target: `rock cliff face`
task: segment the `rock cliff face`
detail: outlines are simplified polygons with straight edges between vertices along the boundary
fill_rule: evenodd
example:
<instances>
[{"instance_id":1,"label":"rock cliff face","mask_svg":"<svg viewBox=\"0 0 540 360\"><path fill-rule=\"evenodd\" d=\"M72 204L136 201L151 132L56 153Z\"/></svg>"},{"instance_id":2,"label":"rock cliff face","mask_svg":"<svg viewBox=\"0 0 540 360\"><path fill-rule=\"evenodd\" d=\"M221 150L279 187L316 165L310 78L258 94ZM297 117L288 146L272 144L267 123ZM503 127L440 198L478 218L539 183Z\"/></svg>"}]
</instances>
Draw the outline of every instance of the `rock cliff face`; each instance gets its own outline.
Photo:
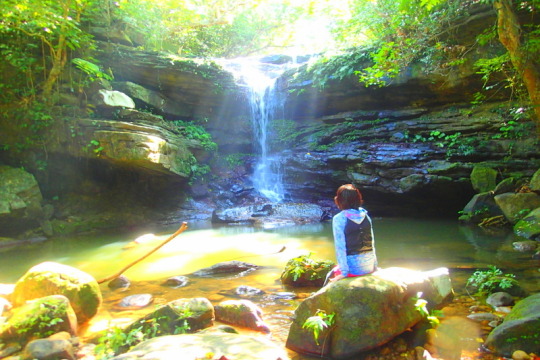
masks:
<instances>
[{"instance_id":1,"label":"rock cliff face","mask_svg":"<svg viewBox=\"0 0 540 360\"><path fill-rule=\"evenodd\" d=\"M359 185L365 194L366 205L380 214L416 213L453 215L464 206L474 193L469 177L474 165L480 163L496 169L502 178L517 172L529 177L537 166L540 153L535 139L527 139L530 123L516 124L512 130L501 131L513 118L496 102L507 97L502 91L491 97L492 103L474 108L468 103L484 84L472 65L475 59L494 49L476 48L461 66L452 68L444 73L432 73L421 63L413 64L385 87L364 87L354 76L339 81L330 79L323 90L313 87L308 75L282 77L278 82L283 91L288 93L284 107L284 118L270 125L271 148L282 157L284 187L289 201L328 203L339 185L349 182ZM220 156L254 152L252 134L247 101L242 89L235 84L231 75L216 65L177 60L155 53L145 53L126 46L108 44L103 46L101 55L103 64L113 70L115 77L113 88L124 92L134 99L138 108L146 107L168 119L205 120L204 125L218 144ZM218 206L246 205L257 197L250 182L253 160L248 155L240 171L219 172L216 180L206 188L213 193ZM464 45L474 40L476 28L495 17L490 6L478 8L467 20L452 27L448 34ZM167 171L181 175L170 166ZM206 198L204 187L199 198Z\"/></svg>"},{"instance_id":2,"label":"rock cliff face","mask_svg":"<svg viewBox=\"0 0 540 360\"><path fill-rule=\"evenodd\" d=\"M414 109L414 111L390 110L348 112L319 118L307 125L299 125L290 139L290 149L283 151L285 173L284 177L285 187L292 198L297 201L308 199L331 199L336 188L343 183L351 182L360 186L370 207L385 214L419 213L449 215L460 211L474 193L470 180L470 174L475 164L481 164L498 170L500 179L512 174L531 177L538 163L539 150L536 140L524 134L519 140L507 137L498 130L509 121L499 110L498 104L490 104L472 109L465 105L436 109Z\"/></svg>"},{"instance_id":3,"label":"rock cliff face","mask_svg":"<svg viewBox=\"0 0 540 360\"><path fill-rule=\"evenodd\" d=\"M540 151L529 121L518 119L519 112L502 103L507 94L499 92L490 97L491 103L473 108L469 103L473 94L482 89L482 81L472 66L475 59L491 49L471 50L467 61L443 74L428 71L421 63L413 65L383 88L366 87L353 76L339 81L330 79L324 89L313 87L308 75L293 77L288 74L279 79L279 87L287 94L282 117L270 125L270 149L281 157L286 201L315 203L331 208L335 190L340 184L352 182L359 185L365 195L366 207L376 215L431 214L456 215L474 194L469 177L474 165L481 164L495 169L501 178L530 176L540 165ZM115 81L99 89L88 89L87 100L75 99L63 94L64 103L82 105L87 110L95 110L94 117L77 114L56 120L54 130L46 141L47 171L34 172L46 200L71 192L93 199L98 195L110 198L106 190L121 194L120 201L133 210L130 199L146 199L133 223L149 217L145 212L159 202L170 202L173 213L177 214L179 206L195 217L210 218L212 209L265 203L254 190L251 178L255 161L253 131L249 119L249 104L243 87L235 84L233 76L215 63L170 57L160 53L143 52L124 45L101 43L97 56L103 69L111 69ZM494 18L490 6L449 30L449 34L465 45L474 38L478 24ZM207 151L200 141L190 139L173 124L176 119L203 125L218 145L217 152ZM211 166L212 182L203 183L193 175L204 166ZM70 212L57 209L55 217L68 218ZM123 105L109 103L116 98L124 99ZM243 160L229 162L228 167L223 164L226 158ZM79 207L89 202L74 201Z\"/></svg>"}]
</instances>

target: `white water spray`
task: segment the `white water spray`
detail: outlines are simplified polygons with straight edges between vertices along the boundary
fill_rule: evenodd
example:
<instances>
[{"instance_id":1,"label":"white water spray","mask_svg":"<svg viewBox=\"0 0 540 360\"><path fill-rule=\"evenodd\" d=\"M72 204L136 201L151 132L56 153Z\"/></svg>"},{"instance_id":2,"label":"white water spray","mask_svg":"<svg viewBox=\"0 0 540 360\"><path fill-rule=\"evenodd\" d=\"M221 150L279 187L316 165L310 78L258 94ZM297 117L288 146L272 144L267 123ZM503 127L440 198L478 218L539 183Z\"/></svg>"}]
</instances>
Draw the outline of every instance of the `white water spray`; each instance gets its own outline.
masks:
<instances>
[{"instance_id":1,"label":"white water spray","mask_svg":"<svg viewBox=\"0 0 540 360\"><path fill-rule=\"evenodd\" d=\"M287 65L277 65L259 62L259 59L245 58L247 59L237 59L232 63L225 65L236 76L238 83L246 87L249 99L251 118L256 149L260 157L255 167L252 180L255 188L262 196L275 203L281 202L284 198L284 190L282 180L282 165L279 156L272 154L269 146L271 122L282 114L284 97L276 88L276 79L287 69Z\"/></svg>"}]
</instances>

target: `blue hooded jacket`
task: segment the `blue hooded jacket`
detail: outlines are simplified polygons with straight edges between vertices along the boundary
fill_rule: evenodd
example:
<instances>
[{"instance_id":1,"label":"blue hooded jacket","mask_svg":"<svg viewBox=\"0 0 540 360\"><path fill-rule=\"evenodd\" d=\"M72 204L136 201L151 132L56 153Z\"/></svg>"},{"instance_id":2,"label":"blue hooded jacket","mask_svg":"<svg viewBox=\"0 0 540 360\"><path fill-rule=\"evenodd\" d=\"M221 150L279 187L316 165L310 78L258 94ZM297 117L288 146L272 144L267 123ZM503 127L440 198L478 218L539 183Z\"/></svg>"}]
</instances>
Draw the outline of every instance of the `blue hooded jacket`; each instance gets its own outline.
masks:
<instances>
[{"instance_id":1,"label":"blue hooded jacket","mask_svg":"<svg viewBox=\"0 0 540 360\"><path fill-rule=\"evenodd\" d=\"M360 207L359 209L346 209L337 214L333 218L333 231L336 256L342 275L347 276L362 275L372 273L377 268L377 261L375 251L373 232L370 219L366 210Z\"/></svg>"}]
</instances>

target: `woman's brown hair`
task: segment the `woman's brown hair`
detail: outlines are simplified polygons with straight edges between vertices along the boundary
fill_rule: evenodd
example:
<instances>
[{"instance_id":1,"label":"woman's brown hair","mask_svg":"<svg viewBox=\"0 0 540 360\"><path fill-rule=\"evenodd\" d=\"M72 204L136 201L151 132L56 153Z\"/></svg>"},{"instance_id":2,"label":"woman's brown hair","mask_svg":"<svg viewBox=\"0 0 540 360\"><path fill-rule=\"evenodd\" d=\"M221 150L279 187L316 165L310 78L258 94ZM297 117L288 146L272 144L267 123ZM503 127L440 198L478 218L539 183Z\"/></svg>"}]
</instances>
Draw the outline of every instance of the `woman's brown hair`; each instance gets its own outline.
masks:
<instances>
[{"instance_id":1,"label":"woman's brown hair","mask_svg":"<svg viewBox=\"0 0 540 360\"><path fill-rule=\"evenodd\" d=\"M340 210L351 209L357 209L362 206L363 202L362 196L359 190L352 184L346 184L341 186L337 190L336 195L334 198L335 203Z\"/></svg>"}]
</instances>

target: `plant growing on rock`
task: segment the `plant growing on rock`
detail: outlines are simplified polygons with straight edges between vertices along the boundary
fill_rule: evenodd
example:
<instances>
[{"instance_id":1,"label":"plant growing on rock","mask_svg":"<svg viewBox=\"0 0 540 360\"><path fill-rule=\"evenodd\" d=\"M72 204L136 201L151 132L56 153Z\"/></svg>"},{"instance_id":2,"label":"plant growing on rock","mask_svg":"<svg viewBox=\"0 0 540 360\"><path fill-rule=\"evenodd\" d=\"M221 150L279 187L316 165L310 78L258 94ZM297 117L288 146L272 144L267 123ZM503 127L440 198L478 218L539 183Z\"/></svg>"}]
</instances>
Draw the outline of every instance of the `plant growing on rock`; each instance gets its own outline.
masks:
<instances>
[{"instance_id":1,"label":"plant growing on rock","mask_svg":"<svg viewBox=\"0 0 540 360\"><path fill-rule=\"evenodd\" d=\"M323 310L318 309L315 315L310 317L306 319L302 327L302 328L307 329L312 331L316 344L319 345L319 337L322 332L326 329L331 329L335 322L335 313L328 314Z\"/></svg>"},{"instance_id":2,"label":"plant growing on rock","mask_svg":"<svg viewBox=\"0 0 540 360\"><path fill-rule=\"evenodd\" d=\"M442 316L442 312L437 310L433 310L430 312L427 307L427 303L428 303L426 300L421 298L422 293L418 293L418 298L415 304L415 306L416 310L420 312L426 319L430 324L432 327L436 327L440 322L438 318Z\"/></svg>"},{"instance_id":3,"label":"plant growing on rock","mask_svg":"<svg viewBox=\"0 0 540 360\"><path fill-rule=\"evenodd\" d=\"M197 125L191 122L186 122L181 120L177 120L172 123L176 126L176 131L177 131L186 138L199 141L201 145L205 150L213 152L217 150L217 145L212 139L211 134L207 132L205 128L199 125Z\"/></svg>"},{"instance_id":4,"label":"plant growing on rock","mask_svg":"<svg viewBox=\"0 0 540 360\"><path fill-rule=\"evenodd\" d=\"M335 264L331 261L327 260L318 260L311 258L312 253L299 256L289 260L281 276L281 280L285 284L300 286L321 286L323 283L326 276Z\"/></svg>"}]
</instances>

